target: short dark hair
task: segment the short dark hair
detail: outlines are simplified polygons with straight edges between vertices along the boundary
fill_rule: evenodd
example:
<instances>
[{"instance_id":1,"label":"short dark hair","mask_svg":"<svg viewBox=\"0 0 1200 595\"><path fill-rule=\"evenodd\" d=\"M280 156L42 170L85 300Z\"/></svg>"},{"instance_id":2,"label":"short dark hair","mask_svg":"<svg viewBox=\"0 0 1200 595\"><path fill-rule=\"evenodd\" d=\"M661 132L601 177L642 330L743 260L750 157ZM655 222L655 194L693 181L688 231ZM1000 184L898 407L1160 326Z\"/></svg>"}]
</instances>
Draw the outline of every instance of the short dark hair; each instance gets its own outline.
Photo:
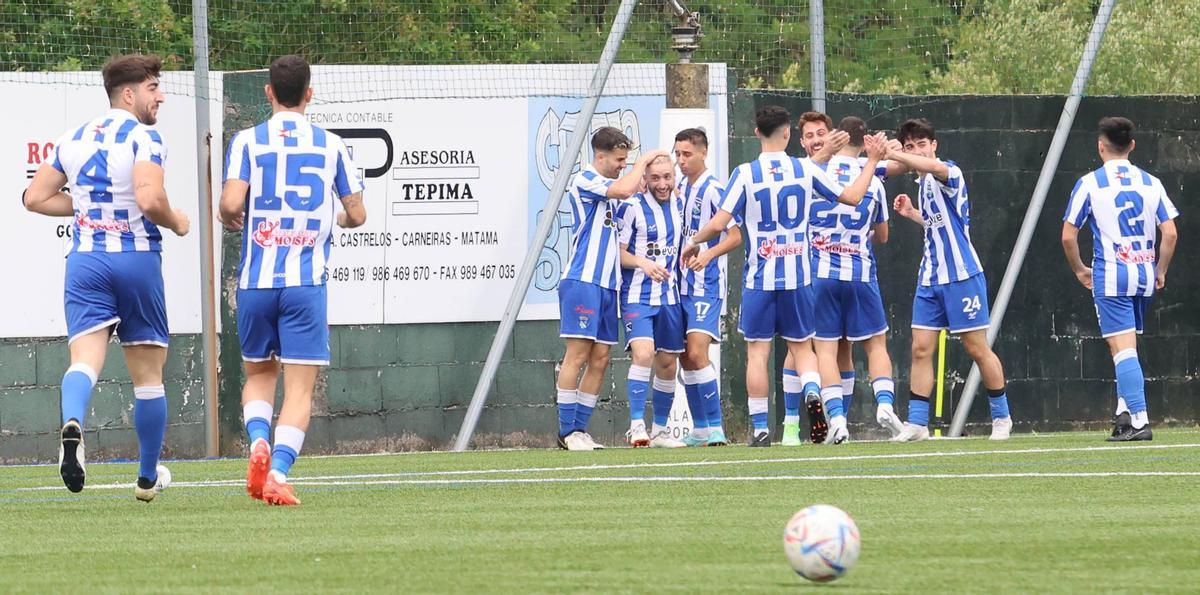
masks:
<instances>
[{"instance_id":1,"label":"short dark hair","mask_svg":"<svg viewBox=\"0 0 1200 595\"><path fill-rule=\"evenodd\" d=\"M161 58L153 55L131 54L116 56L107 61L102 69L103 82L107 94L111 100L121 88L131 85L137 85L151 78L159 78L162 65Z\"/></svg>"},{"instance_id":2,"label":"short dark hair","mask_svg":"<svg viewBox=\"0 0 1200 595\"><path fill-rule=\"evenodd\" d=\"M700 128L687 128L677 133L675 137L675 142L680 142L685 141L690 142L694 145L700 146L708 148L708 138L706 132Z\"/></svg>"},{"instance_id":3,"label":"short dark hair","mask_svg":"<svg viewBox=\"0 0 1200 595\"><path fill-rule=\"evenodd\" d=\"M296 107L300 105L309 86L311 75L309 64L305 59L297 55L287 55L276 59L269 67L269 81L277 101L285 107Z\"/></svg>"},{"instance_id":4,"label":"short dark hair","mask_svg":"<svg viewBox=\"0 0 1200 595\"><path fill-rule=\"evenodd\" d=\"M1127 118L1123 117L1105 117L1099 121L1099 131L1101 136L1108 145L1118 152L1123 153L1127 152L1134 139L1133 134L1135 127L1133 122Z\"/></svg>"},{"instance_id":5,"label":"short dark hair","mask_svg":"<svg viewBox=\"0 0 1200 595\"><path fill-rule=\"evenodd\" d=\"M823 112L809 111L801 114L798 121L798 124L802 132L805 124L810 123L823 123L828 131L832 131L833 127L832 118Z\"/></svg>"},{"instance_id":6,"label":"short dark hair","mask_svg":"<svg viewBox=\"0 0 1200 595\"><path fill-rule=\"evenodd\" d=\"M910 139L914 141L924 139L932 141L936 139L934 127L930 121L924 118L917 118L905 121L897 130L896 137L902 144L907 143Z\"/></svg>"},{"instance_id":7,"label":"short dark hair","mask_svg":"<svg viewBox=\"0 0 1200 595\"><path fill-rule=\"evenodd\" d=\"M608 152L619 149L632 149L632 143L628 137L621 131L614 127L606 126L596 130L591 139L591 146L594 152Z\"/></svg>"},{"instance_id":8,"label":"short dark hair","mask_svg":"<svg viewBox=\"0 0 1200 595\"><path fill-rule=\"evenodd\" d=\"M864 143L864 139L866 135L867 129L865 121L860 118L853 116L847 116L840 121L837 128L849 134L849 145L856 147L862 147Z\"/></svg>"},{"instance_id":9,"label":"short dark hair","mask_svg":"<svg viewBox=\"0 0 1200 595\"><path fill-rule=\"evenodd\" d=\"M756 114L755 120L756 128L760 134L765 137L773 135L781 126L790 126L791 117L789 112L784 107L773 105L762 107Z\"/></svg>"}]
</instances>

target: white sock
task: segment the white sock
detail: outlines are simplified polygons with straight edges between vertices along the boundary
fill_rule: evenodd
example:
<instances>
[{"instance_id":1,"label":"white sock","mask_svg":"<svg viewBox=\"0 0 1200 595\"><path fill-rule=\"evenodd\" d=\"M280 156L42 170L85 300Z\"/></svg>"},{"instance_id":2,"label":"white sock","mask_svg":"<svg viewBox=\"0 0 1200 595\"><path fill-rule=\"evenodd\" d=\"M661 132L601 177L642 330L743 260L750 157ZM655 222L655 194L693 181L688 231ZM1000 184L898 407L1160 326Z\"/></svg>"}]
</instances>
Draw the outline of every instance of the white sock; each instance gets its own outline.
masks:
<instances>
[{"instance_id":1,"label":"white sock","mask_svg":"<svg viewBox=\"0 0 1200 595\"><path fill-rule=\"evenodd\" d=\"M1148 424L1148 415L1146 411L1143 411L1136 414L1131 414L1131 425L1136 429L1140 429L1144 427Z\"/></svg>"},{"instance_id":2,"label":"white sock","mask_svg":"<svg viewBox=\"0 0 1200 595\"><path fill-rule=\"evenodd\" d=\"M1118 396L1116 410L1115 415L1119 415L1123 413L1129 413L1129 409L1125 400L1124 397Z\"/></svg>"}]
</instances>

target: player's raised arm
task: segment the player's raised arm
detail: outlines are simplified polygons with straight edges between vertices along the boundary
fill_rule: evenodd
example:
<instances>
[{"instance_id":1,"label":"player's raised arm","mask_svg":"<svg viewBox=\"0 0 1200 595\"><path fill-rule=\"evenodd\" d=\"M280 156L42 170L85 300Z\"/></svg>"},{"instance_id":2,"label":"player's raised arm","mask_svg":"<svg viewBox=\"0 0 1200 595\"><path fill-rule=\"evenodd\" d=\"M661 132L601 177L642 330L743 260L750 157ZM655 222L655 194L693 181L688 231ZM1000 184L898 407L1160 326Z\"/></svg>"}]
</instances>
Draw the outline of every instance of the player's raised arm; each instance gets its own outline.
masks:
<instances>
[{"instance_id":1,"label":"player's raised arm","mask_svg":"<svg viewBox=\"0 0 1200 595\"><path fill-rule=\"evenodd\" d=\"M639 156L629 173L625 174L609 185L606 194L607 198L621 200L628 198L638 192L643 181L646 168L653 160L659 157L670 157L668 152L661 150L653 150Z\"/></svg>"},{"instance_id":2,"label":"player's raised arm","mask_svg":"<svg viewBox=\"0 0 1200 595\"><path fill-rule=\"evenodd\" d=\"M898 152L892 151L887 156L889 161L898 163L909 171L915 171L921 174L931 174L941 182L946 183L950 181L951 169L948 164L940 160L902 151ZM889 175L892 175L891 168L889 168Z\"/></svg>"},{"instance_id":3,"label":"player's raised arm","mask_svg":"<svg viewBox=\"0 0 1200 595\"><path fill-rule=\"evenodd\" d=\"M883 132L863 138L867 152L867 160L854 182L839 192L835 192L835 187L823 170L817 169L813 175L813 190L818 194L828 199L852 206L859 205L875 178L875 171L879 162L886 153L885 142L886 138Z\"/></svg>"},{"instance_id":4,"label":"player's raised arm","mask_svg":"<svg viewBox=\"0 0 1200 595\"><path fill-rule=\"evenodd\" d=\"M62 171L49 163L43 163L39 168L29 186L22 194L22 201L27 211L50 216L72 216L74 212L73 203L71 197L62 191L68 180Z\"/></svg>"},{"instance_id":5,"label":"player's raised arm","mask_svg":"<svg viewBox=\"0 0 1200 595\"><path fill-rule=\"evenodd\" d=\"M810 157L813 162L821 164L828 163L831 158L844 148L849 143L850 137L848 133L842 130L833 130L826 136L821 148L814 152Z\"/></svg>"}]
</instances>

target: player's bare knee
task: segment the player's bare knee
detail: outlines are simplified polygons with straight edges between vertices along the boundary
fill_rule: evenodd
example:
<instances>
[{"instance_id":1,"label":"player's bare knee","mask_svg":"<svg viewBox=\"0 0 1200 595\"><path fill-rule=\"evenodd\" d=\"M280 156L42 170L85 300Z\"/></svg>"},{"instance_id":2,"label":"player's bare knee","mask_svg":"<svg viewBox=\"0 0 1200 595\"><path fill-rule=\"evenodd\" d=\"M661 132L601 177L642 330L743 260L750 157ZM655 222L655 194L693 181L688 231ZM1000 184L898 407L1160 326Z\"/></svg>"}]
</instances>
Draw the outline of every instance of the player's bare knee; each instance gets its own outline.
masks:
<instances>
[{"instance_id":1,"label":"player's bare knee","mask_svg":"<svg viewBox=\"0 0 1200 595\"><path fill-rule=\"evenodd\" d=\"M588 356L587 363L590 369L606 369L610 361L610 355L609 346L605 345L597 345Z\"/></svg>"}]
</instances>

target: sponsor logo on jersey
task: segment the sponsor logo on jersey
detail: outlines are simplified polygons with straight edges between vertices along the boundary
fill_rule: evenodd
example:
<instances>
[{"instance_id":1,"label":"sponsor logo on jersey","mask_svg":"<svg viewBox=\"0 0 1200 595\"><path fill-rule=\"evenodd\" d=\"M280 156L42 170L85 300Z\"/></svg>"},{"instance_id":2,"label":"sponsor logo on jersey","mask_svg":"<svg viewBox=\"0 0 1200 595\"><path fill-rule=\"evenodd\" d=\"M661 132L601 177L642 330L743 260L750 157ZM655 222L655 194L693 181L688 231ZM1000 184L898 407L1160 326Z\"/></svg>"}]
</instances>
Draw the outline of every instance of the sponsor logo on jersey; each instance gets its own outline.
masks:
<instances>
[{"instance_id":1,"label":"sponsor logo on jersey","mask_svg":"<svg viewBox=\"0 0 1200 595\"><path fill-rule=\"evenodd\" d=\"M832 241L829 236L817 235L812 240L812 245L814 249L818 251L839 254L858 254L862 252L857 245Z\"/></svg>"},{"instance_id":2,"label":"sponsor logo on jersey","mask_svg":"<svg viewBox=\"0 0 1200 595\"><path fill-rule=\"evenodd\" d=\"M1155 254L1154 250L1134 250L1130 244L1116 246L1116 259L1121 262L1127 264L1155 263Z\"/></svg>"},{"instance_id":3,"label":"sponsor logo on jersey","mask_svg":"<svg viewBox=\"0 0 1200 595\"><path fill-rule=\"evenodd\" d=\"M257 227L252 236L254 242L263 248L278 247L313 247L317 244L318 230L299 230L279 229L280 221L262 221Z\"/></svg>"},{"instance_id":4,"label":"sponsor logo on jersey","mask_svg":"<svg viewBox=\"0 0 1200 595\"><path fill-rule=\"evenodd\" d=\"M804 242L778 243L775 239L769 240L762 240L758 248L757 252L760 257L764 259L801 255L804 253Z\"/></svg>"},{"instance_id":5,"label":"sponsor logo on jersey","mask_svg":"<svg viewBox=\"0 0 1200 595\"><path fill-rule=\"evenodd\" d=\"M124 221L111 219L94 219L87 214L81 212L76 215L76 223L79 228L85 229L99 230L109 232L117 232L126 233L130 232L130 227L128 221Z\"/></svg>"}]
</instances>

